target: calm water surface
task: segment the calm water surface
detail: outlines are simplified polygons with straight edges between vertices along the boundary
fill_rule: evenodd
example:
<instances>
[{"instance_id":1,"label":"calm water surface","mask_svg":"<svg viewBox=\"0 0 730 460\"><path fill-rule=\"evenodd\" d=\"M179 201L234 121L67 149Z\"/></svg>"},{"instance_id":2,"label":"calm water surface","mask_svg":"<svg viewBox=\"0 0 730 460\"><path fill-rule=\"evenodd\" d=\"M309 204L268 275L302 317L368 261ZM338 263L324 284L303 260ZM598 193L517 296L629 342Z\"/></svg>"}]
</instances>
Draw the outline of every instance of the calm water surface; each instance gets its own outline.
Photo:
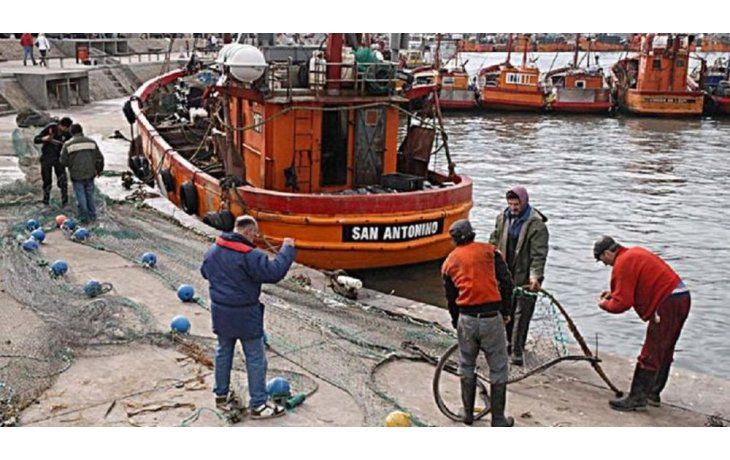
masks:
<instances>
[{"instance_id":1,"label":"calm water surface","mask_svg":"<svg viewBox=\"0 0 730 460\"><path fill-rule=\"evenodd\" d=\"M448 114L445 123L458 172L474 178L474 207L470 215L480 239L487 240L497 214L505 208L504 192L514 183L527 186L532 204L549 217L550 247L544 287L555 294L572 315L583 335L592 343L598 333L600 349L627 356L637 356L647 328L632 310L620 315L606 314L595 305L598 292L608 288L611 269L593 261L592 242L602 234L612 235L627 246L640 245L659 253L678 273L691 289L694 303L676 350L675 360L678 366L730 378L730 294L728 288L730 261L730 118L681 120L613 117L475 113L466 115ZM436 262L405 268L357 272L368 287L443 306L444 300Z\"/></svg>"}]
</instances>

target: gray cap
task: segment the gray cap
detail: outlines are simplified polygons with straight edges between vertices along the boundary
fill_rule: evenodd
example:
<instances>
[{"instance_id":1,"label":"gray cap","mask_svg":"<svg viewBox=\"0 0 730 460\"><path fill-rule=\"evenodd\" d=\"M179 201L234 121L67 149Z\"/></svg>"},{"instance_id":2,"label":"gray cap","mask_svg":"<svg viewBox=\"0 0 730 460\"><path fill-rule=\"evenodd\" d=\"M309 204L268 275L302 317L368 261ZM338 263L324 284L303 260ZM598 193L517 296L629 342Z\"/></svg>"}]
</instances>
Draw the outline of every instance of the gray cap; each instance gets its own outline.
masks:
<instances>
[{"instance_id":1,"label":"gray cap","mask_svg":"<svg viewBox=\"0 0 730 460\"><path fill-rule=\"evenodd\" d=\"M604 235L595 241L593 248L594 257L598 261L603 252L607 250L615 251L619 245L612 237Z\"/></svg>"},{"instance_id":2,"label":"gray cap","mask_svg":"<svg viewBox=\"0 0 730 460\"><path fill-rule=\"evenodd\" d=\"M468 219L460 219L453 223L449 229L449 233L452 238L456 244L461 244L467 242L471 240L475 237L475 233L471 224Z\"/></svg>"}]
</instances>

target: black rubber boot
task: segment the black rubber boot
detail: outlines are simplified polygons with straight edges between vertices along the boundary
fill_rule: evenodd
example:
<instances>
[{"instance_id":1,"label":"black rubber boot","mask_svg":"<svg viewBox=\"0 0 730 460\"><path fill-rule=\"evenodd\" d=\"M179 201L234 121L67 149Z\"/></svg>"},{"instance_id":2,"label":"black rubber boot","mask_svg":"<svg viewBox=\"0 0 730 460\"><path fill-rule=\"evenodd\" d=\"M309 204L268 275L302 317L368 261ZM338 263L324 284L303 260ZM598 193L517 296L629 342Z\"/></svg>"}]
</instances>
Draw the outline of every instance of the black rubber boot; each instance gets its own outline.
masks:
<instances>
[{"instance_id":1,"label":"black rubber boot","mask_svg":"<svg viewBox=\"0 0 730 460\"><path fill-rule=\"evenodd\" d=\"M621 399L611 400L609 402L610 407L618 411L645 411L647 403L647 396L651 387L654 383L656 378L656 372L643 369L637 365L634 374L629 395Z\"/></svg>"},{"instance_id":2,"label":"black rubber boot","mask_svg":"<svg viewBox=\"0 0 730 460\"><path fill-rule=\"evenodd\" d=\"M654 407L659 407L661 403L660 395L667 383L671 367L671 363L662 366L657 374L655 381L650 390L647 396L647 404Z\"/></svg>"},{"instance_id":3,"label":"black rubber boot","mask_svg":"<svg viewBox=\"0 0 730 460\"><path fill-rule=\"evenodd\" d=\"M504 413L506 404L506 384L490 384L491 402L491 414L492 412L491 423L491 427L512 427L514 424L514 419L511 417L505 417Z\"/></svg>"},{"instance_id":4,"label":"black rubber boot","mask_svg":"<svg viewBox=\"0 0 730 460\"><path fill-rule=\"evenodd\" d=\"M66 206L68 203L68 189L64 188L61 188L61 204L62 206Z\"/></svg>"},{"instance_id":5,"label":"black rubber boot","mask_svg":"<svg viewBox=\"0 0 730 460\"><path fill-rule=\"evenodd\" d=\"M464 418L463 423L467 425L472 425L474 420L474 409L476 393L476 379L466 379L462 377L460 378L461 386L461 393L464 412Z\"/></svg>"},{"instance_id":6,"label":"black rubber boot","mask_svg":"<svg viewBox=\"0 0 730 460\"><path fill-rule=\"evenodd\" d=\"M50 191L48 192L47 193L44 189L42 201L44 203L42 204L48 205L50 200Z\"/></svg>"}]
</instances>

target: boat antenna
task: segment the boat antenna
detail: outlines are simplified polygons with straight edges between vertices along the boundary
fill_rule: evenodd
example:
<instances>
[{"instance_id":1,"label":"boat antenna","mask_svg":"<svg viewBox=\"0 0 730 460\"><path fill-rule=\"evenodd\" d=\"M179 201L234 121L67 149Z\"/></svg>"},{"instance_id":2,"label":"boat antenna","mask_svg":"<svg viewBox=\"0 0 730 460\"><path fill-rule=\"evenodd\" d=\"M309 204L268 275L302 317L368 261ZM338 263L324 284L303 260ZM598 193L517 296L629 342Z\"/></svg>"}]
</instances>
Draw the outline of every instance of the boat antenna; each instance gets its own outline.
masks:
<instances>
[{"instance_id":1,"label":"boat antenna","mask_svg":"<svg viewBox=\"0 0 730 460\"><path fill-rule=\"evenodd\" d=\"M576 68L578 67L579 44L579 42L580 34L576 34L575 46L573 63L573 67Z\"/></svg>"}]
</instances>

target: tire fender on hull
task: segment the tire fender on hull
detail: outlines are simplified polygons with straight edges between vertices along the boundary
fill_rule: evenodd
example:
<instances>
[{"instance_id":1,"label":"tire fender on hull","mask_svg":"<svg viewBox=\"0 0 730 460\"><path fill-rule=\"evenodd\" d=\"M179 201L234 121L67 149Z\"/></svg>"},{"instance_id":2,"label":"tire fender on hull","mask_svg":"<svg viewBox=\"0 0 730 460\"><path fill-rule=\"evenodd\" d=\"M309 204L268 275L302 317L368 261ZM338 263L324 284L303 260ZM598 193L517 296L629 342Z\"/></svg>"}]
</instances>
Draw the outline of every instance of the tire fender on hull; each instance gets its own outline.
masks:
<instances>
[{"instance_id":1,"label":"tire fender on hull","mask_svg":"<svg viewBox=\"0 0 730 460\"><path fill-rule=\"evenodd\" d=\"M181 185L179 194L181 206L186 213L190 215L197 214L198 208L198 202L199 204L197 189L192 181L188 181Z\"/></svg>"}]
</instances>

